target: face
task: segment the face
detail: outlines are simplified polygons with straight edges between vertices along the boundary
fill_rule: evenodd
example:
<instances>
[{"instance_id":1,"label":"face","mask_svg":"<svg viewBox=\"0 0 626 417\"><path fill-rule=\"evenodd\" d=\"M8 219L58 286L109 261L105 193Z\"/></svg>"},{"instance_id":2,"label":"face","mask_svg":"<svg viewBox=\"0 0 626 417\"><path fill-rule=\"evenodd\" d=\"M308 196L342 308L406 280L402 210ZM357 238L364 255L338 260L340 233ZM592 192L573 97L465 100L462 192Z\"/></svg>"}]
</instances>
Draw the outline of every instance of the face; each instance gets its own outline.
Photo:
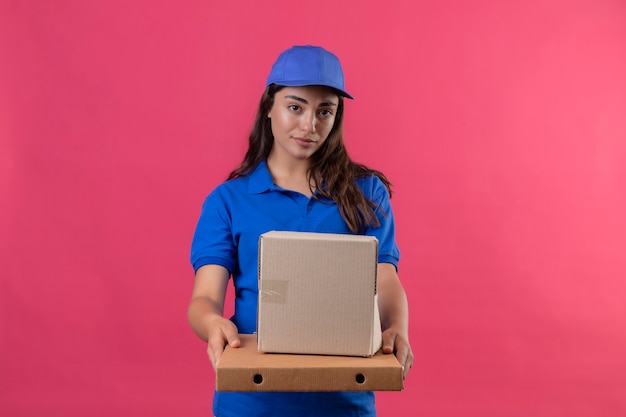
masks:
<instances>
[{"instance_id":1,"label":"face","mask_svg":"<svg viewBox=\"0 0 626 417\"><path fill-rule=\"evenodd\" d=\"M331 88L319 86L307 86L303 87L286 87L278 91L275 95L273 105L268 114L271 121L271 126L274 139L274 145L271 152L278 157L285 157L298 160L303 160L308 158L323 145L334 125L339 99L337 94Z\"/></svg>"}]
</instances>

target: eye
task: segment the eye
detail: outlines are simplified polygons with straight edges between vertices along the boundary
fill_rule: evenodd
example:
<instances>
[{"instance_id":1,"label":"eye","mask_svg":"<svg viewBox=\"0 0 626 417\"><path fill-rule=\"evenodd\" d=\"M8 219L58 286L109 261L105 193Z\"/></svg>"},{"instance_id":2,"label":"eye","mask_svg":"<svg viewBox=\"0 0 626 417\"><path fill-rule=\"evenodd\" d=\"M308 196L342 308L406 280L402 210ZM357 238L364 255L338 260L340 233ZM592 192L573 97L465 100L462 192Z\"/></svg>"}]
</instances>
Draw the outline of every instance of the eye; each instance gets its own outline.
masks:
<instances>
[{"instance_id":1,"label":"eye","mask_svg":"<svg viewBox=\"0 0 626 417\"><path fill-rule=\"evenodd\" d=\"M321 116L328 117L329 117L333 115L333 114L332 110L328 109L323 109L319 112Z\"/></svg>"},{"instance_id":2,"label":"eye","mask_svg":"<svg viewBox=\"0 0 626 417\"><path fill-rule=\"evenodd\" d=\"M300 106L295 104L292 104L288 106L289 109L295 112L295 111L299 111L300 110Z\"/></svg>"}]
</instances>

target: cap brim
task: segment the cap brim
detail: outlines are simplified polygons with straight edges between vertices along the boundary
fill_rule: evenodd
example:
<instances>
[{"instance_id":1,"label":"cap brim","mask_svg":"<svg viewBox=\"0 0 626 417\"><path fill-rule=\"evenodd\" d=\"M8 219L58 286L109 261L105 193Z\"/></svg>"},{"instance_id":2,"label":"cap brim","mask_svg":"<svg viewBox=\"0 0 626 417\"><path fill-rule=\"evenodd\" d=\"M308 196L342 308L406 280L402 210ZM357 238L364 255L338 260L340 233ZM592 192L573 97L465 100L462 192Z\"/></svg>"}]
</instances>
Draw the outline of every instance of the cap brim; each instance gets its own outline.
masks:
<instances>
[{"instance_id":1,"label":"cap brim","mask_svg":"<svg viewBox=\"0 0 626 417\"><path fill-rule=\"evenodd\" d=\"M346 91L331 85L299 81L272 81L267 84L269 85L274 84L287 87L292 87L315 86L321 86L330 88L336 91L340 96L354 100L354 97L346 92Z\"/></svg>"}]
</instances>

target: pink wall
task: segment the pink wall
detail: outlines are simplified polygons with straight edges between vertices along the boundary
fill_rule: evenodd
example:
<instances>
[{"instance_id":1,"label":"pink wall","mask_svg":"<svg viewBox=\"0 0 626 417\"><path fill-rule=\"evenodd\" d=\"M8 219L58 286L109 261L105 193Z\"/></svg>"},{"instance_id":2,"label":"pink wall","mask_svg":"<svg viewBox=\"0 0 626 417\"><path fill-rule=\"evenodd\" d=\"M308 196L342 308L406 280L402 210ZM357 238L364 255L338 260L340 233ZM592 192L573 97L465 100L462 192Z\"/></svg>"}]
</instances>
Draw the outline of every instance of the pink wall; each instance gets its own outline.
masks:
<instances>
[{"instance_id":1,"label":"pink wall","mask_svg":"<svg viewBox=\"0 0 626 417\"><path fill-rule=\"evenodd\" d=\"M416 361L403 393L381 393L378 397L380 416L624 416L626 408L626 3L616 0L560 1L397 1L368 6L359 1L308 3L285 1L1 1L0 8L0 416L207 416L214 379L202 344L187 327L186 308L193 280L187 253L202 199L239 162L268 68L281 50L293 44L322 44L342 56L349 90L358 99L347 104L346 140L355 159L386 172L395 184L394 204L402 253L401 275L411 303L411 334Z\"/></svg>"}]
</instances>

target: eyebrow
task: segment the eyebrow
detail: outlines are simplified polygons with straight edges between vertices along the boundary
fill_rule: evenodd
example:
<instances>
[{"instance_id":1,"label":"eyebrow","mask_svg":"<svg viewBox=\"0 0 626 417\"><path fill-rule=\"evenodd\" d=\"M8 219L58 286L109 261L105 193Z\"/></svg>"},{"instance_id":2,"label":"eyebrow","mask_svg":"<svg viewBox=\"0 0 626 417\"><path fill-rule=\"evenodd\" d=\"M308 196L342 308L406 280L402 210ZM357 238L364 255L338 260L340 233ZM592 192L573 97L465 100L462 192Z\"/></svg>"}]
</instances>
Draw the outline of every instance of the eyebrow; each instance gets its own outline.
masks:
<instances>
[{"instance_id":1,"label":"eyebrow","mask_svg":"<svg viewBox=\"0 0 626 417\"><path fill-rule=\"evenodd\" d=\"M288 95L284 97L287 99L292 99L301 102L305 104L309 104L309 102L305 99L301 97L293 95ZM323 107L336 106L337 104L333 102L324 102L319 104L319 107Z\"/></svg>"}]
</instances>

